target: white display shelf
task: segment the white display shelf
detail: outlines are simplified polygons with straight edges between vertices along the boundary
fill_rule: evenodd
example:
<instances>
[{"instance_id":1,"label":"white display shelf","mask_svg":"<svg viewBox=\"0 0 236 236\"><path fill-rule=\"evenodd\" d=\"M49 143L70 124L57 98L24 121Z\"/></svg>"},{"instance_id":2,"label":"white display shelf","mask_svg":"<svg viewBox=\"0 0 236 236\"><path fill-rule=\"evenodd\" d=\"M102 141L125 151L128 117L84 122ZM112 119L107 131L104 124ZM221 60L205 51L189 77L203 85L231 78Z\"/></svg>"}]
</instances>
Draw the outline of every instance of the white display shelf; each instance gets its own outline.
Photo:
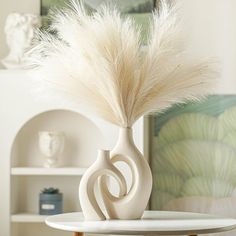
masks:
<instances>
[{"instance_id":1,"label":"white display shelf","mask_svg":"<svg viewBox=\"0 0 236 236\"><path fill-rule=\"evenodd\" d=\"M46 218L49 216L47 215L42 215L30 213L17 213L19 214L15 214L11 215L11 222L20 223L44 223Z\"/></svg>"},{"instance_id":2,"label":"white display shelf","mask_svg":"<svg viewBox=\"0 0 236 236\"><path fill-rule=\"evenodd\" d=\"M81 168L69 167L51 168L46 168L28 167L14 167L12 168L11 169L11 175L33 175L49 175L56 176L54 175L69 176L82 176L85 172L88 169L86 168Z\"/></svg>"}]
</instances>

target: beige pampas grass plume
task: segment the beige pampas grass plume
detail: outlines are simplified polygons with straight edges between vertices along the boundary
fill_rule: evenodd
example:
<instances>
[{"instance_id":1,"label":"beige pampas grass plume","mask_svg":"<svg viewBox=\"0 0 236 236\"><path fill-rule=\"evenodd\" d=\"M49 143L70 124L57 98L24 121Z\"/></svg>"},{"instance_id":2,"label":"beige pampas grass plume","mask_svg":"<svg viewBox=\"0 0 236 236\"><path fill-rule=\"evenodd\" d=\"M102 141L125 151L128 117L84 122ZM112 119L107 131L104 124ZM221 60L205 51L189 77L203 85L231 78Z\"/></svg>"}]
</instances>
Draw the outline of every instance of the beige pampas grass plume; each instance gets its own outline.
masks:
<instances>
[{"instance_id":1,"label":"beige pampas grass plume","mask_svg":"<svg viewBox=\"0 0 236 236\"><path fill-rule=\"evenodd\" d=\"M195 64L186 59L180 37L180 25L177 16L177 10L175 6L170 7L164 0L158 12L153 13L150 35L147 45L143 50L140 38L140 30L130 18L124 17L114 8L104 5L91 15L87 14L82 3L77 3L73 1L70 10L59 11L55 14L52 29L57 31L57 37L44 33L39 34L40 41L31 51L31 63L34 67L34 73L38 78L42 88L49 88L62 94L66 98L79 106L86 106L96 115L112 123L122 127L131 127L138 118L150 112L163 110L175 103L198 99L207 94L215 82L214 78L215 74L208 62L203 62Z\"/></svg>"}]
</instances>

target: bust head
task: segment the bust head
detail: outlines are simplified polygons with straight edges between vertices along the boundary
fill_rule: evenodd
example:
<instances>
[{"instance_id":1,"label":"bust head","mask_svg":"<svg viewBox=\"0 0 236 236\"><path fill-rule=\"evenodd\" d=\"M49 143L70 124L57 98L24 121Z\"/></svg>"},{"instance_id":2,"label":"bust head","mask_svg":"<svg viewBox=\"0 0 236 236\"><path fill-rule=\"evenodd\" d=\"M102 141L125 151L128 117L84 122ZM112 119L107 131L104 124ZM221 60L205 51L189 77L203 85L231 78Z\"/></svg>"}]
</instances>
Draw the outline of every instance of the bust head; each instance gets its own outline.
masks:
<instances>
[{"instance_id":1,"label":"bust head","mask_svg":"<svg viewBox=\"0 0 236 236\"><path fill-rule=\"evenodd\" d=\"M15 64L20 64L22 61L24 54L26 51L30 46L36 30L40 25L40 20L38 16L32 14L28 14L12 13L7 17L5 27L6 40L9 48L10 50L9 55L3 61L4 64L9 62Z\"/></svg>"}]
</instances>

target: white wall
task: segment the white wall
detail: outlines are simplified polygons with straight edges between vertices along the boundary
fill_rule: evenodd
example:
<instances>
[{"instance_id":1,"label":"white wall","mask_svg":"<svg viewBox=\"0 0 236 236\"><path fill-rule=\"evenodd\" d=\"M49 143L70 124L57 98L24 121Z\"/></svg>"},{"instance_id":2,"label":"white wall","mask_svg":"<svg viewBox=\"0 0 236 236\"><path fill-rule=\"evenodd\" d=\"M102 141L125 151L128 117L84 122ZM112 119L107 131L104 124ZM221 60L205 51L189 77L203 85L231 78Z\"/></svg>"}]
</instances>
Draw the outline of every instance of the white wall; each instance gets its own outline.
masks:
<instances>
[{"instance_id":1,"label":"white wall","mask_svg":"<svg viewBox=\"0 0 236 236\"><path fill-rule=\"evenodd\" d=\"M236 0L180 0L183 1L184 11L184 22L187 42L189 46L189 49L194 56L207 57L217 57L221 68L221 72L220 82L218 88L218 92L223 93L236 93L236 29L235 25L236 19Z\"/></svg>"},{"instance_id":2,"label":"white wall","mask_svg":"<svg viewBox=\"0 0 236 236\"><path fill-rule=\"evenodd\" d=\"M0 59L4 57L7 53L7 46L5 41L4 28L5 22L7 15L13 12L28 13L40 14L40 0L0 0Z\"/></svg>"},{"instance_id":3,"label":"white wall","mask_svg":"<svg viewBox=\"0 0 236 236\"><path fill-rule=\"evenodd\" d=\"M183 2L184 24L188 45L190 45L190 50L193 55L200 56L217 56L222 65L222 71L221 82L218 91L224 93L232 93L236 92L236 29L235 25L236 19L236 0L175 0ZM10 12L25 12L39 14L40 6L40 0L0 0L0 58L3 58L7 53L7 47L5 41L5 36L3 30L6 17Z\"/></svg>"},{"instance_id":4,"label":"white wall","mask_svg":"<svg viewBox=\"0 0 236 236\"><path fill-rule=\"evenodd\" d=\"M11 208L10 204L11 200L10 189L10 180L11 182L10 174L12 151L12 145L19 130L25 122L39 114L48 110L61 109L76 111L81 114L82 112L77 109L67 106L67 104L62 104L58 101L50 101L47 103L39 101L32 92L35 86L32 79L25 71L15 70L0 70L0 115L1 119L0 126L0 210L0 236L10 236L10 216ZM99 148L106 149L112 149L117 141L118 129L119 128L95 117L89 117L102 132L106 141L104 146L100 146ZM134 125L134 135L135 143L142 153L143 151L143 120L142 118ZM85 158L88 158L87 154Z\"/></svg>"}]
</instances>

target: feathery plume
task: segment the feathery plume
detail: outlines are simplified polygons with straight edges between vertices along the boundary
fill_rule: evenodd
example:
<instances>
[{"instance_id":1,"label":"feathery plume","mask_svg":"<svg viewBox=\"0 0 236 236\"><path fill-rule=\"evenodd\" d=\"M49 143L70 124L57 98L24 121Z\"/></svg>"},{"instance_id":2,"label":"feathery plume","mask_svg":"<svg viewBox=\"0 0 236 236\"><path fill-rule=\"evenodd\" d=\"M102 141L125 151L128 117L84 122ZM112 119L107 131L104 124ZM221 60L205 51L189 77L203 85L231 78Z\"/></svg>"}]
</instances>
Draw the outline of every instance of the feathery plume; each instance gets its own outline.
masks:
<instances>
[{"instance_id":1,"label":"feathery plume","mask_svg":"<svg viewBox=\"0 0 236 236\"><path fill-rule=\"evenodd\" d=\"M149 112L162 111L175 103L198 99L204 97L215 82L215 74L208 61L197 63L190 62L186 57L179 33L180 25L177 15L177 6L170 6L163 0L159 11L153 13L150 35L146 48L142 48L140 30L129 17L124 18L116 9L104 5L91 15L87 14L83 4L72 1L71 8L63 11L58 11L54 16L54 22L50 29L57 31L57 37L44 33L39 33L39 43L30 51L31 63L34 68L34 73L40 82L40 87L44 89L50 89L60 93L70 101L79 106L86 106L96 115L116 125L124 127L131 127L136 120Z\"/></svg>"}]
</instances>

